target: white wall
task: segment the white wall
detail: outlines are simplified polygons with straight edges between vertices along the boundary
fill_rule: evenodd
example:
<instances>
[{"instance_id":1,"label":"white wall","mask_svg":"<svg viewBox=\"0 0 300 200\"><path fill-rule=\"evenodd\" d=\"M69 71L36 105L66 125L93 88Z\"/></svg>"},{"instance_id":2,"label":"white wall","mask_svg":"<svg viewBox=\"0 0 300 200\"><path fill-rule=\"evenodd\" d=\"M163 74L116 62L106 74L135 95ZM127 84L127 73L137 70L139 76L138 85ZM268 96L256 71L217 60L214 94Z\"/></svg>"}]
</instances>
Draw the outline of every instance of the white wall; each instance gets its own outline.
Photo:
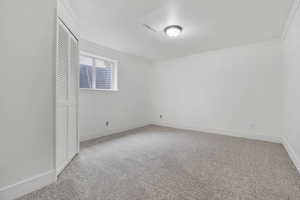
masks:
<instances>
[{"instance_id":1,"label":"white wall","mask_svg":"<svg viewBox=\"0 0 300 200\"><path fill-rule=\"evenodd\" d=\"M11 185L40 174L49 172L53 170L53 151L54 123L54 83L55 25L55 0L48 1L32 0L21 1L17 0L0 0L0 58L1 62L0 73L0 168L0 199L8 199L8 196L3 197L3 187Z\"/></svg>"},{"instance_id":2,"label":"white wall","mask_svg":"<svg viewBox=\"0 0 300 200\"><path fill-rule=\"evenodd\" d=\"M119 91L115 92L92 91L82 90L80 91L79 100L79 116L80 138L83 140L102 136L138 127L143 126L149 123L149 103L150 99L149 92L149 81L150 63L143 59L125 54L81 39L80 44L80 49L83 51L104 57L110 58L119 61L118 72L118 81ZM110 122L109 128L104 125L106 121Z\"/></svg>"},{"instance_id":3,"label":"white wall","mask_svg":"<svg viewBox=\"0 0 300 200\"><path fill-rule=\"evenodd\" d=\"M154 67L153 82L154 86L152 91L155 98L153 105L152 119L155 124L213 132L240 136L251 137L259 136L258 138L277 141L281 135L282 127L282 101L281 97L282 87L282 75L281 44L279 40L273 40L267 42L209 52L158 63ZM158 118L160 114L164 115L162 119Z\"/></svg>"},{"instance_id":4,"label":"white wall","mask_svg":"<svg viewBox=\"0 0 300 200\"><path fill-rule=\"evenodd\" d=\"M300 11L299 7L292 14L290 25L287 30L283 45L284 49L284 116L285 122L284 137L290 148L290 153L294 159L295 164L297 165L299 170L300 170L300 112ZM295 3L295 8L297 8L299 1L297 0Z\"/></svg>"}]
</instances>

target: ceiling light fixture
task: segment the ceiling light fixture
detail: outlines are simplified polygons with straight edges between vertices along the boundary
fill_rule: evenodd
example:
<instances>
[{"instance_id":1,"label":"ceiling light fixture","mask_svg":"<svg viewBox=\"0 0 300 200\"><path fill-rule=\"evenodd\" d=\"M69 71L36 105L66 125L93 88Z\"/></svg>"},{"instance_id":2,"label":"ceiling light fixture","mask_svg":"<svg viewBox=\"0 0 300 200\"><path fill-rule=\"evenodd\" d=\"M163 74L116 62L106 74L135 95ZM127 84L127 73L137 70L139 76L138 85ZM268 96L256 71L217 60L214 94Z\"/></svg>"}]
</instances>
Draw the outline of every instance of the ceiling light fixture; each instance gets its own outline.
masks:
<instances>
[{"instance_id":1,"label":"ceiling light fixture","mask_svg":"<svg viewBox=\"0 0 300 200\"><path fill-rule=\"evenodd\" d=\"M170 25L172 26L167 26L164 30L164 31L166 34L167 35L170 37L175 37L179 36L183 29L181 26L177 25Z\"/></svg>"}]
</instances>

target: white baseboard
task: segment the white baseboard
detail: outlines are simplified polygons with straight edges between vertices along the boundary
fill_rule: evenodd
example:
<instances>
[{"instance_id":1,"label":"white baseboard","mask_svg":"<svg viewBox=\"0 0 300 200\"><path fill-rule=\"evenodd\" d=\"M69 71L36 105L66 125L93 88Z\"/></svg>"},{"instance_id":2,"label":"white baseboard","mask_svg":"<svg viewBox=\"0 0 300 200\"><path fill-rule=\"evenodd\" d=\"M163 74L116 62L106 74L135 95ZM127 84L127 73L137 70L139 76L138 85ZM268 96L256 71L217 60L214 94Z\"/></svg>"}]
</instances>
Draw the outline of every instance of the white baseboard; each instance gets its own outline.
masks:
<instances>
[{"instance_id":1,"label":"white baseboard","mask_svg":"<svg viewBox=\"0 0 300 200\"><path fill-rule=\"evenodd\" d=\"M106 136L112 135L114 134L123 132L138 128L143 127L149 125L149 123L145 123L141 124L133 126L122 128L106 130L105 132L105 130L101 133L99 132L91 134L85 135L81 135L79 132L80 138L80 142L82 142L90 140L95 139Z\"/></svg>"},{"instance_id":2,"label":"white baseboard","mask_svg":"<svg viewBox=\"0 0 300 200\"><path fill-rule=\"evenodd\" d=\"M187 130L196 131L207 133L222 135L230 136L235 137L251 139L264 141L276 143L282 143L282 141L281 137L271 136L262 134L258 134L250 132L242 132L230 130L217 129L209 128L205 128L193 127L183 126L165 123L160 123L155 122L151 123L151 124L159 126L163 126L170 127L174 128Z\"/></svg>"},{"instance_id":3,"label":"white baseboard","mask_svg":"<svg viewBox=\"0 0 300 200\"><path fill-rule=\"evenodd\" d=\"M0 189L0 199L3 200L12 200L20 197L24 195L37 190L56 181L56 177L55 170L51 170L51 171L46 172L27 179L21 181L17 183L1 188Z\"/></svg>"},{"instance_id":4,"label":"white baseboard","mask_svg":"<svg viewBox=\"0 0 300 200\"><path fill-rule=\"evenodd\" d=\"M287 139L285 138L283 138L282 141L282 143L289 155L289 156L293 162L299 173L300 173L300 159L297 155L293 148L292 147L289 143Z\"/></svg>"}]
</instances>

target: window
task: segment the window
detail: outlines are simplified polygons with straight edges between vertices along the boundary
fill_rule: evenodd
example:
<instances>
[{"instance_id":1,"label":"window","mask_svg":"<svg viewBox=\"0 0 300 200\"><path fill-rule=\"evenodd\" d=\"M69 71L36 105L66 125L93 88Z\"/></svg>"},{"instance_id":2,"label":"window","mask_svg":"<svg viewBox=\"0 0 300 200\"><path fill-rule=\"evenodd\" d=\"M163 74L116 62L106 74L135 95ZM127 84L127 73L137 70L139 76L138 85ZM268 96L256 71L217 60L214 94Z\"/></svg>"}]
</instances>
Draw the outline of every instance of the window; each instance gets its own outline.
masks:
<instances>
[{"instance_id":1,"label":"window","mask_svg":"<svg viewBox=\"0 0 300 200\"><path fill-rule=\"evenodd\" d=\"M117 61L116 61L109 59L100 57L85 53L81 53L80 58L80 88L84 89L101 90L108 90L112 91L117 90Z\"/></svg>"}]
</instances>

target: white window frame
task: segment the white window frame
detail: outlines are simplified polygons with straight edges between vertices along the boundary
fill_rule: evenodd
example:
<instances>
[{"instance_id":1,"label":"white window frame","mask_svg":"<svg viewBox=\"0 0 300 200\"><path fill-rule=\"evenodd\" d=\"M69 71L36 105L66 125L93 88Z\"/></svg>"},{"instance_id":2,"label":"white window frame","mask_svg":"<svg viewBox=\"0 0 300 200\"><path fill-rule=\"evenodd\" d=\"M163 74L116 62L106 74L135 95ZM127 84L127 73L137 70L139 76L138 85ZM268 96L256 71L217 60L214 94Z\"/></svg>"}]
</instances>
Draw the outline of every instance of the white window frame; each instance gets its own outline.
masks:
<instances>
[{"instance_id":1,"label":"white window frame","mask_svg":"<svg viewBox=\"0 0 300 200\"><path fill-rule=\"evenodd\" d=\"M108 58L100 56L82 51L80 51L80 56L82 56L89 57L93 59L92 74L93 77L92 88L80 88L80 90L84 90L99 91L119 91L118 84L118 62L119 61ZM95 59L103 60L106 61L111 62L113 63L112 72L112 89L100 89L96 88L96 66Z\"/></svg>"}]
</instances>

